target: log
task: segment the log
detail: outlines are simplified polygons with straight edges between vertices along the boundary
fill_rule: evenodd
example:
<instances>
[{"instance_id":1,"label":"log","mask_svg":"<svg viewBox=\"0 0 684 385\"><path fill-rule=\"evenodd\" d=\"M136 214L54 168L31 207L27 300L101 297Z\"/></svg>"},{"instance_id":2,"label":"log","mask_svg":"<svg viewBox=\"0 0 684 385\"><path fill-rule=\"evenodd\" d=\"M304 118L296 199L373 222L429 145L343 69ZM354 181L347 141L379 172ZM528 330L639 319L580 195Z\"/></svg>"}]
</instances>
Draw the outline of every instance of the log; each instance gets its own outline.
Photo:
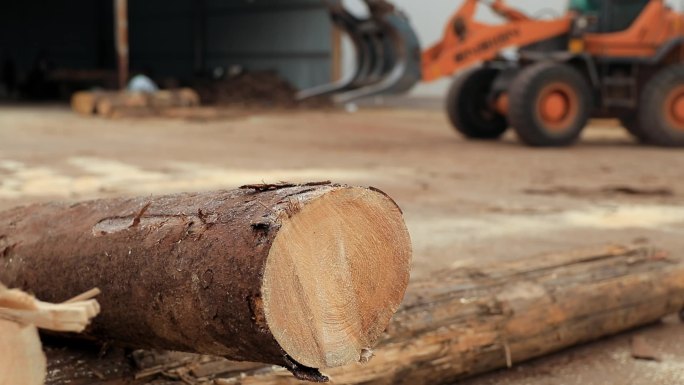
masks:
<instances>
[{"instance_id":1,"label":"log","mask_svg":"<svg viewBox=\"0 0 684 385\"><path fill-rule=\"evenodd\" d=\"M81 91L73 94L71 98L71 104L72 110L82 115L90 116L96 114L98 102L104 98L111 97L117 93L109 91Z\"/></svg>"},{"instance_id":2,"label":"log","mask_svg":"<svg viewBox=\"0 0 684 385\"><path fill-rule=\"evenodd\" d=\"M684 260L645 246L611 246L523 259L490 265L467 267L436 273L428 279L411 284L405 302L395 316L370 361L328 371L333 384L418 384L449 384L472 375L510 366L527 360L655 322L684 308ZM180 379L177 383L261 385L300 384L281 369L269 366L237 364L219 358L173 353L137 352L133 355L138 368L129 367L129 373L137 373L137 379L130 384L147 384L163 373L163 377ZM127 361L122 353L102 361L92 354L86 361L89 368L100 368ZM56 348L49 357L52 363L62 360ZM86 384L76 376L70 376L73 385ZM48 378L48 384L57 384Z\"/></svg>"},{"instance_id":3,"label":"log","mask_svg":"<svg viewBox=\"0 0 684 385\"><path fill-rule=\"evenodd\" d=\"M380 190L333 185L326 182L303 185L254 185L233 191L141 198L102 200L72 204L42 204L17 208L0 214L0 282L35 293L43 299L56 303L92 287L100 287L102 312L86 332L87 336L129 347L177 350L222 356L241 361L255 361L287 367L300 378L325 380L316 369L336 367L358 361L366 350L374 345L402 300L409 278L411 243L399 207Z\"/></svg>"}]
</instances>

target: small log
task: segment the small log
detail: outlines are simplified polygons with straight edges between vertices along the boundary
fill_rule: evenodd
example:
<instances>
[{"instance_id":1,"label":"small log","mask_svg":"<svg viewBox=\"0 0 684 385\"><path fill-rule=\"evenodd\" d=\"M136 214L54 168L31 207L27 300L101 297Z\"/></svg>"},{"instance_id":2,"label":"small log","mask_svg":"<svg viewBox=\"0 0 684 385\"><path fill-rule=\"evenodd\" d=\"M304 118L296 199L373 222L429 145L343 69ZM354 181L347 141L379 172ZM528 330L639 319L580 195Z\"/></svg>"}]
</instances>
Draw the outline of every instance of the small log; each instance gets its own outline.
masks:
<instances>
[{"instance_id":1,"label":"small log","mask_svg":"<svg viewBox=\"0 0 684 385\"><path fill-rule=\"evenodd\" d=\"M606 247L596 249L550 255L441 272L410 286L406 301L392 321L375 352L375 358L370 351L366 356L370 361L328 371L333 384L405 384L418 385L449 384L472 375L510 366L575 345L591 341L655 322L684 308L684 260L671 257L647 247ZM218 384L263 385L300 384L281 369L256 365L247 368L216 358L147 352L134 354L139 364L139 372L148 374L132 384L145 384L153 380L155 374L165 373L165 378L183 378L177 383ZM87 365L94 368L111 364L93 357ZM59 356L55 355L51 361L59 363Z\"/></svg>"},{"instance_id":2,"label":"small log","mask_svg":"<svg viewBox=\"0 0 684 385\"><path fill-rule=\"evenodd\" d=\"M410 240L399 207L387 196L377 190L316 183L308 185L258 185L227 192L176 195L153 198L103 200L74 204L44 204L17 208L0 214L0 281L32 292L55 303L95 286L101 288L102 313L85 333L91 337L131 347L177 350L216 355L242 361L253 361L286 366L301 378L324 380L314 368L331 368L359 361L365 349L372 348L401 302L408 282L411 249Z\"/></svg>"},{"instance_id":3,"label":"small log","mask_svg":"<svg viewBox=\"0 0 684 385\"><path fill-rule=\"evenodd\" d=\"M100 100L110 97L116 94L116 92L98 91L81 91L73 94L71 98L71 104L72 110L82 115L90 116L97 113L97 107Z\"/></svg>"}]
</instances>

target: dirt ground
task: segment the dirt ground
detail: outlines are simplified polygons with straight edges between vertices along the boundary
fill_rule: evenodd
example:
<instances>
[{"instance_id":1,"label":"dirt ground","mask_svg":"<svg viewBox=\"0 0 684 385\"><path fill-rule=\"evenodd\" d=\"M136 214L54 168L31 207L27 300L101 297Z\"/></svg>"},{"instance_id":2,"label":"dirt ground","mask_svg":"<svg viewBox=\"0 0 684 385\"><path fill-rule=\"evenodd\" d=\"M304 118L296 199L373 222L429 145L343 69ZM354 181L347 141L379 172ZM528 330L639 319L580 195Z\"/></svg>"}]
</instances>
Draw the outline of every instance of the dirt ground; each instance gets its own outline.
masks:
<instances>
[{"instance_id":1,"label":"dirt ground","mask_svg":"<svg viewBox=\"0 0 684 385\"><path fill-rule=\"evenodd\" d=\"M569 149L532 149L521 146L511 133L502 142L478 143L464 141L452 131L441 111L430 109L362 109L354 114L336 110L323 111L239 112L220 120L127 119L105 120L77 116L62 106L0 106L0 210L28 202L51 200L77 200L100 197L233 188L245 183L325 180L378 187L392 195L404 209L414 244L414 277L426 276L430 271L487 260L501 260L606 243L627 243L647 240L676 254L684 252L684 151L637 146L613 121L596 121L586 133L581 144ZM501 384L522 385L684 384L684 325L674 318L665 323L575 349L465 382L469 385ZM632 335L645 336L664 356L663 363L636 361L629 356L629 341Z\"/></svg>"}]
</instances>

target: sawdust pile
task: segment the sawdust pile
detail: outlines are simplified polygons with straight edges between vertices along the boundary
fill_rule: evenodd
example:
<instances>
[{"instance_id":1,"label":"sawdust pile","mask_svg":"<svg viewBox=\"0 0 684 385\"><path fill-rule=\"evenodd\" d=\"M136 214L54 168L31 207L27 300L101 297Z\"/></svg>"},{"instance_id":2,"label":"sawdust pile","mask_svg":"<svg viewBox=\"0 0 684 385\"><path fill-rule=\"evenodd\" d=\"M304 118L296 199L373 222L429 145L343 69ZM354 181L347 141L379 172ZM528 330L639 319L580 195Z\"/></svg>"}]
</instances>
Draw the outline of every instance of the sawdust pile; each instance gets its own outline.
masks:
<instances>
[{"instance_id":1,"label":"sawdust pile","mask_svg":"<svg viewBox=\"0 0 684 385\"><path fill-rule=\"evenodd\" d=\"M260 71L258 72L245 72L219 80L200 80L193 87L199 94L203 104L208 105L265 108L323 108L331 106L330 98L318 98L299 102L296 98L297 89L275 72L269 71Z\"/></svg>"}]
</instances>

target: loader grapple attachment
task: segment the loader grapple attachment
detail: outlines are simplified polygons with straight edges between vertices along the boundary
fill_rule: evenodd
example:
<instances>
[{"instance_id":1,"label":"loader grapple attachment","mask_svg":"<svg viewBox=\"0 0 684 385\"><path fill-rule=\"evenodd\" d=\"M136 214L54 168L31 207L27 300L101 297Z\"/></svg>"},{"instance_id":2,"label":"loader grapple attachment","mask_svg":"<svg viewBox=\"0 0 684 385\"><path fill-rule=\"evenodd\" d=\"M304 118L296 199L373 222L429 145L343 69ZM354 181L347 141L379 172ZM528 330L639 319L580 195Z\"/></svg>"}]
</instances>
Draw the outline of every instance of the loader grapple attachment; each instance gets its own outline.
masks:
<instances>
[{"instance_id":1,"label":"loader grapple attachment","mask_svg":"<svg viewBox=\"0 0 684 385\"><path fill-rule=\"evenodd\" d=\"M332 22L349 36L356 52L356 61L354 71L338 81L301 91L298 95L299 100L326 95L334 95L334 100L343 103L377 95L401 93L410 89L421 80L421 47L418 39L406 16L385 0L364 0L368 7L370 16L364 19L358 18L345 9L340 0L327 0Z\"/></svg>"}]
</instances>

